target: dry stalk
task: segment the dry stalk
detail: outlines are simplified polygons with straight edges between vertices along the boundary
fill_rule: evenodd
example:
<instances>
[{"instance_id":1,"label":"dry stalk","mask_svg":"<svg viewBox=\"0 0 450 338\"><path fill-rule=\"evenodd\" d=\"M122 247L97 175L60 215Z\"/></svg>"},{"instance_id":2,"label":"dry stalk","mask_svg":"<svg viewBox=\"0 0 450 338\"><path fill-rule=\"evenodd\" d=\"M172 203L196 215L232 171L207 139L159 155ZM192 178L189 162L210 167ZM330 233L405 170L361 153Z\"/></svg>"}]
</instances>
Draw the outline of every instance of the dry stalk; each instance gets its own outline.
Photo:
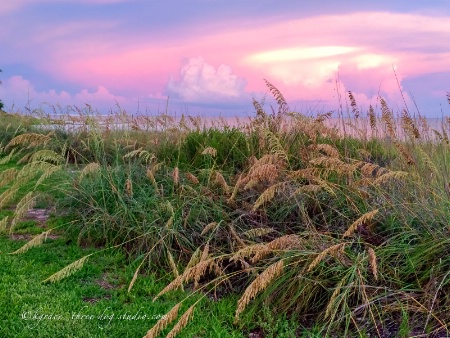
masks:
<instances>
[{"instance_id":1,"label":"dry stalk","mask_svg":"<svg viewBox=\"0 0 450 338\"><path fill-rule=\"evenodd\" d=\"M335 245L334 245L324 250L312 261L308 267L307 272L311 272L327 255L335 255L339 253L339 252L343 252L347 243L340 243Z\"/></svg>"},{"instance_id":2,"label":"dry stalk","mask_svg":"<svg viewBox=\"0 0 450 338\"><path fill-rule=\"evenodd\" d=\"M81 269L84 265L88 257L92 255L93 254L89 254L74 262L68 265L62 269L52 275L43 281L43 283L54 283L72 275Z\"/></svg>"},{"instance_id":3,"label":"dry stalk","mask_svg":"<svg viewBox=\"0 0 450 338\"><path fill-rule=\"evenodd\" d=\"M156 338L162 330L163 330L178 317L178 313L181 303L182 302L179 302L165 315L160 319L158 321L147 333L144 338Z\"/></svg>"},{"instance_id":4,"label":"dry stalk","mask_svg":"<svg viewBox=\"0 0 450 338\"><path fill-rule=\"evenodd\" d=\"M381 185L387 182L392 179L398 180L402 180L406 178L409 174L407 172L401 171L390 171L388 172L383 174L378 177L373 181L373 185L376 186Z\"/></svg>"},{"instance_id":5,"label":"dry stalk","mask_svg":"<svg viewBox=\"0 0 450 338\"><path fill-rule=\"evenodd\" d=\"M249 189L253 186L260 182L267 181L271 182L277 179L279 172L276 166L272 164L265 164L259 165L251 168L249 173L242 183L246 183L244 188L245 190Z\"/></svg>"},{"instance_id":6,"label":"dry stalk","mask_svg":"<svg viewBox=\"0 0 450 338\"><path fill-rule=\"evenodd\" d=\"M347 276L344 276L341 280L336 286L336 287L331 296L325 311L325 318L329 318L331 314L331 312L335 306L335 302L340 293L342 287L346 281L347 280Z\"/></svg>"},{"instance_id":7,"label":"dry stalk","mask_svg":"<svg viewBox=\"0 0 450 338\"><path fill-rule=\"evenodd\" d=\"M286 250L301 249L303 248L302 241L301 237L297 235L286 235L281 237L277 238L270 242L266 244L259 244L253 247L252 250L255 253L251 260L253 264L257 262L272 253L277 251Z\"/></svg>"},{"instance_id":8,"label":"dry stalk","mask_svg":"<svg viewBox=\"0 0 450 338\"><path fill-rule=\"evenodd\" d=\"M215 229L217 227L218 223L216 222L212 222L208 224L207 224L203 230L202 229L201 235L204 235L213 229Z\"/></svg>"},{"instance_id":9,"label":"dry stalk","mask_svg":"<svg viewBox=\"0 0 450 338\"><path fill-rule=\"evenodd\" d=\"M44 232L36 236L20 248L17 250L11 253L12 254L21 254L27 252L30 248L41 246L45 241L50 233L53 229Z\"/></svg>"},{"instance_id":10,"label":"dry stalk","mask_svg":"<svg viewBox=\"0 0 450 338\"><path fill-rule=\"evenodd\" d=\"M125 183L125 191L126 195L128 195L130 197L134 196L133 195L133 187L131 179L127 179Z\"/></svg>"},{"instance_id":11,"label":"dry stalk","mask_svg":"<svg viewBox=\"0 0 450 338\"><path fill-rule=\"evenodd\" d=\"M373 248L369 247L367 249L369 257L369 262L372 273L376 281L378 280L378 270L377 259L376 254Z\"/></svg>"},{"instance_id":12,"label":"dry stalk","mask_svg":"<svg viewBox=\"0 0 450 338\"><path fill-rule=\"evenodd\" d=\"M316 144L318 145L314 145L315 150L322 152L326 155L333 158L339 158L340 156L338 149L337 149L333 146L329 144Z\"/></svg>"},{"instance_id":13,"label":"dry stalk","mask_svg":"<svg viewBox=\"0 0 450 338\"><path fill-rule=\"evenodd\" d=\"M220 187L224 192L228 194L230 190L230 188L227 183L225 179L222 174L218 171L215 171L214 173L213 180L213 184L215 184Z\"/></svg>"},{"instance_id":14,"label":"dry stalk","mask_svg":"<svg viewBox=\"0 0 450 338\"><path fill-rule=\"evenodd\" d=\"M369 107L369 122L372 132L372 138L376 132L377 127L376 124L377 118L376 120L376 115L372 106L371 104Z\"/></svg>"},{"instance_id":15,"label":"dry stalk","mask_svg":"<svg viewBox=\"0 0 450 338\"><path fill-rule=\"evenodd\" d=\"M151 169L147 169L146 174L146 175L150 180L152 184L153 185L156 192L160 191L159 190L153 171Z\"/></svg>"},{"instance_id":16,"label":"dry stalk","mask_svg":"<svg viewBox=\"0 0 450 338\"><path fill-rule=\"evenodd\" d=\"M232 224L228 224L229 229L230 233L234 239L235 239L239 246L244 247L246 246L245 242L242 240L236 231L236 230Z\"/></svg>"},{"instance_id":17,"label":"dry stalk","mask_svg":"<svg viewBox=\"0 0 450 338\"><path fill-rule=\"evenodd\" d=\"M6 145L5 150L6 150L14 146L19 145L28 144L28 149L30 149L41 145L45 145L51 140L50 133L48 135L44 135L35 133L26 133L28 134L23 134L15 137Z\"/></svg>"},{"instance_id":18,"label":"dry stalk","mask_svg":"<svg viewBox=\"0 0 450 338\"><path fill-rule=\"evenodd\" d=\"M179 272L172 254L169 249L166 249L169 263L169 265L171 268L174 278L177 278L179 276Z\"/></svg>"},{"instance_id":19,"label":"dry stalk","mask_svg":"<svg viewBox=\"0 0 450 338\"><path fill-rule=\"evenodd\" d=\"M199 182L198 178L194 175L192 173L188 172L187 174L186 172L186 177L191 183L195 185L199 184Z\"/></svg>"},{"instance_id":20,"label":"dry stalk","mask_svg":"<svg viewBox=\"0 0 450 338\"><path fill-rule=\"evenodd\" d=\"M174 338L188 323L192 318L193 313L194 309L198 302L194 303L191 307L189 307L187 311L182 315L177 323L168 334L165 338Z\"/></svg>"},{"instance_id":21,"label":"dry stalk","mask_svg":"<svg viewBox=\"0 0 450 338\"><path fill-rule=\"evenodd\" d=\"M8 223L9 216L7 216L3 218L0 222L0 232L2 232L6 230Z\"/></svg>"},{"instance_id":22,"label":"dry stalk","mask_svg":"<svg viewBox=\"0 0 450 338\"><path fill-rule=\"evenodd\" d=\"M11 223L10 228L10 233L12 233L16 224L28 211L29 210L33 208L36 202L36 197L33 191L31 192L30 192L21 199L17 205L15 211L14 217Z\"/></svg>"},{"instance_id":23,"label":"dry stalk","mask_svg":"<svg viewBox=\"0 0 450 338\"><path fill-rule=\"evenodd\" d=\"M275 196L275 194L278 194L282 192L289 186L289 182L280 182L273 185L264 191L258 198L255 202L255 203L253 207L253 211L255 211L265 204L272 200Z\"/></svg>"},{"instance_id":24,"label":"dry stalk","mask_svg":"<svg viewBox=\"0 0 450 338\"><path fill-rule=\"evenodd\" d=\"M6 185L11 183L14 180L18 173L17 169L13 168L11 168L0 172L0 188L1 188Z\"/></svg>"},{"instance_id":25,"label":"dry stalk","mask_svg":"<svg viewBox=\"0 0 450 338\"><path fill-rule=\"evenodd\" d=\"M344 234L343 233L343 238L351 236L357 230L358 226L359 226L368 222L370 222L379 211L380 210L376 209L375 210L368 212L364 214L351 224Z\"/></svg>"},{"instance_id":26,"label":"dry stalk","mask_svg":"<svg viewBox=\"0 0 450 338\"><path fill-rule=\"evenodd\" d=\"M275 229L271 228L253 228L255 229L251 229L243 233L244 235L250 239L252 239L256 237L259 237L264 236L275 231Z\"/></svg>"},{"instance_id":27,"label":"dry stalk","mask_svg":"<svg viewBox=\"0 0 450 338\"><path fill-rule=\"evenodd\" d=\"M284 266L284 260L280 260L275 263L271 265L260 274L255 279L246 289L241 297L238 301L237 309L235 315L235 322L239 321L239 315L243 312L245 308L254 297L261 291L267 288L268 285L283 272Z\"/></svg>"},{"instance_id":28,"label":"dry stalk","mask_svg":"<svg viewBox=\"0 0 450 338\"><path fill-rule=\"evenodd\" d=\"M211 147L208 147L206 148L202 151L203 156L204 155L210 155L212 157L216 157L217 153L217 150L215 148Z\"/></svg>"},{"instance_id":29,"label":"dry stalk","mask_svg":"<svg viewBox=\"0 0 450 338\"><path fill-rule=\"evenodd\" d=\"M173 173L173 178L174 186L178 186L179 182L179 168L177 167L175 167Z\"/></svg>"},{"instance_id":30,"label":"dry stalk","mask_svg":"<svg viewBox=\"0 0 450 338\"><path fill-rule=\"evenodd\" d=\"M96 163L97 162L94 162L87 164L80 173L79 178L80 183L81 181L84 177L97 172L101 170L100 164Z\"/></svg>"},{"instance_id":31,"label":"dry stalk","mask_svg":"<svg viewBox=\"0 0 450 338\"><path fill-rule=\"evenodd\" d=\"M200 262L191 268L187 268L180 276L176 278L154 297L153 302L162 295L170 291L181 287L185 283L196 278L201 278L212 265L213 265L215 258L211 258Z\"/></svg>"}]
</instances>

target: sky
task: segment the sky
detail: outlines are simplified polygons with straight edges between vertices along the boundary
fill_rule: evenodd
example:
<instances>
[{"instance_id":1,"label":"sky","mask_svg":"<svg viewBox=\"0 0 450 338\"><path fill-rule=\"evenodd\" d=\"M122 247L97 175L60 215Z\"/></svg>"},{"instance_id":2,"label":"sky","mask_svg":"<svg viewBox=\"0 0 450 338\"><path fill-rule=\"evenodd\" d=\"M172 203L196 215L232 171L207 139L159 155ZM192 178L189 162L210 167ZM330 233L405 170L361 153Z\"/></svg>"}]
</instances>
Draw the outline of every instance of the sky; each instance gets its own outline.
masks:
<instances>
[{"instance_id":1,"label":"sky","mask_svg":"<svg viewBox=\"0 0 450 338\"><path fill-rule=\"evenodd\" d=\"M311 114L342 109L346 112L348 105L348 91L352 92L359 107L364 111L371 105L377 107L380 94L396 112L406 108L411 112L433 117L449 115L450 107L445 96L450 90L450 0L416 1L371 1L215 0L0 0L0 81L0 97L7 110L54 109L58 112L66 112L69 106L84 107L88 104L100 112L124 110L131 114L154 114L167 111L172 114L211 115L254 115L253 98L264 103L267 109L274 105L264 79L279 89L293 111Z\"/></svg>"}]
</instances>

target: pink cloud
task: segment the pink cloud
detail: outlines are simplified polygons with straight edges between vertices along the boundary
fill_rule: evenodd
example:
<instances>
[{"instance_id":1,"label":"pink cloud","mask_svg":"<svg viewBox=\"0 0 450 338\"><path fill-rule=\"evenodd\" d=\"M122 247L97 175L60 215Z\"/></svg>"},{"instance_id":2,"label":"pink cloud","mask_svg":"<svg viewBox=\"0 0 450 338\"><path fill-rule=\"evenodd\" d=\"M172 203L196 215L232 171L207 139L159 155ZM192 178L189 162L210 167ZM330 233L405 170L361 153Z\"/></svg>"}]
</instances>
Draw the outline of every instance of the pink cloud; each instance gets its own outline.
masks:
<instances>
[{"instance_id":1,"label":"pink cloud","mask_svg":"<svg viewBox=\"0 0 450 338\"><path fill-rule=\"evenodd\" d=\"M244 89L247 82L233 73L232 69L229 65L221 64L216 68L208 63L201 57L191 58L182 66L180 73L181 78L178 80L171 78L167 86L169 92L177 95L183 100L188 102L197 101L209 102L226 99L236 99L246 97Z\"/></svg>"},{"instance_id":2,"label":"pink cloud","mask_svg":"<svg viewBox=\"0 0 450 338\"><path fill-rule=\"evenodd\" d=\"M98 86L97 90L94 92L90 92L86 89L81 90L81 92L77 93L74 97L77 102L83 103L87 103L91 104L94 103L101 104L102 106L106 105L110 105L115 102L124 104L126 101L125 97L114 95L108 91L109 90L102 86Z\"/></svg>"},{"instance_id":3,"label":"pink cloud","mask_svg":"<svg viewBox=\"0 0 450 338\"><path fill-rule=\"evenodd\" d=\"M166 89L186 101L207 100L211 98L226 100L231 97L248 100L249 93L268 91L262 79L266 78L278 87L289 101L314 100L336 106L336 77L340 79L338 85L342 91L351 90L361 104L373 104L380 88L381 94L402 104L400 92L392 67L395 66L400 86L405 79L435 72L450 72L450 48L448 44L450 37L450 17L382 12L359 12L336 15L327 15L291 20L259 22L236 22L229 24L211 22L192 27L181 35L179 29L159 35L121 33L116 22L74 22L56 29L51 26L41 28L32 41L36 44L42 44L41 54L45 56L45 61L39 60L39 68L55 78L77 84L82 88L99 88L93 93L78 93L91 100L102 98L107 101L115 93L119 93L128 100L139 97L154 97ZM36 56L24 52L22 57L33 63ZM183 58L189 60L180 70L180 62ZM194 58L201 54L205 60Z\"/></svg>"}]
</instances>

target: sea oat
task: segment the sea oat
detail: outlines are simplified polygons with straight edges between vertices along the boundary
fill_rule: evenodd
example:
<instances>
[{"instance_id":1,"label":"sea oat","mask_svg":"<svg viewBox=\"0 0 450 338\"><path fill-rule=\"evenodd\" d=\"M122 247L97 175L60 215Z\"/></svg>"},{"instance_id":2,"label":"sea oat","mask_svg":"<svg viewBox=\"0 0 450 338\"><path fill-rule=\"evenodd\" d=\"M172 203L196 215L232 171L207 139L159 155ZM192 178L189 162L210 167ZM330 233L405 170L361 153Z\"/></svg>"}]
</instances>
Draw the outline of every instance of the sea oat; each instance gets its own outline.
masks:
<instances>
[{"instance_id":1,"label":"sea oat","mask_svg":"<svg viewBox=\"0 0 450 338\"><path fill-rule=\"evenodd\" d=\"M18 170L14 168L11 168L0 172L0 188L4 187L5 185L9 184L14 180L18 173Z\"/></svg>"},{"instance_id":2,"label":"sea oat","mask_svg":"<svg viewBox=\"0 0 450 338\"><path fill-rule=\"evenodd\" d=\"M187 179L193 184L195 185L199 184L199 182L198 178L194 175L191 173L189 172L185 174Z\"/></svg>"},{"instance_id":3,"label":"sea oat","mask_svg":"<svg viewBox=\"0 0 450 338\"><path fill-rule=\"evenodd\" d=\"M325 311L325 318L329 318L330 314L334 307L335 309L335 304L334 304L336 300L339 295L343 285L346 282L347 278L345 275L341 280L336 286L336 287L331 296Z\"/></svg>"},{"instance_id":4,"label":"sea oat","mask_svg":"<svg viewBox=\"0 0 450 338\"><path fill-rule=\"evenodd\" d=\"M165 338L174 338L188 323L192 318L193 313L194 309L198 302L197 302L193 305L182 315L177 323L168 334Z\"/></svg>"},{"instance_id":5,"label":"sea oat","mask_svg":"<svg viewBox=\"0 0 450 338\"><path fill-rule=\"evenodd\" d=\"M179 168L177 167L175 167L173 173L173 181L175 186L178 186L179 182Z\"/></svg>"},{"instance_id":6,"label":"sea oat","mask_svg":"<svg viewBox=\"0 0 450 338\"><path fill-rule=\"evenodd\" d=\"M224 192L228 194L230 190L230 188L227 183L225 179L222 174L218 171L214 171L213 178L213 183L220 187Z\"/></svg>"},{"instance_id":7,"label":"sea oat","mask_svg":"<svg viewBox=\"0 0 450 338\"><path fill-rule=\"evenodd\" d=\"M44 283L48 282L50 283L54 283L72 275L81 269L84 265L88 257L92 255L93 254L89 254L74 262L68 265L62 269L52 275L43 281Z\"/></svg>"},{"instance_id":8,"label":"sea oat","mask_svg":"<svg viewBox=\"0 0 450 338\"><path fill-rule=\"evenodd\" d=\"M369 257L369 262L373 276L374 276L375 280L378 280L378 270L377 259L375 251L370 247L367 248L367 249Z\"/></svg>"},{"instance_id":9,"label":"sea oat","mask_svg":"<svg viewBox=\"0 0 450 338\"><path fill-rule=\"evenodd\" d=\"M185 283L195 278L197 279L201 278L212 265L215 259L216 258L210 258L204 261L201 261L192 267L185 270L180 276L176 278L154 297L153 302L162 295L170 291L181 287Z\"/></svg>"},{"instance_id":10,"label":"sea oat","mask_svg":"<svg viewBox=\"0 0 450 338\"><path fill-rule=\"evenodd\" d=\"M355 116L356 119L358 119L360 113L357 106L356 101L351 91L348 91L349 98L350 100L350 104L352 108L352 112Z\"/></svg>"},{"instance_id":11,"label":"sea oat","mask_svg":"<svg viewBox=\"0 0 450 338\"><path fill-rule=\"evenodd\" d=\"M28 211L29 210L33 208L36 202L36 197L34 191L30 192L21 199L18 203L15 210L14 217L11 223L10 228L10 233L12 233L16 224Z\"/></svg>"},{"instance_id":12,"label":"sea oat","mask_svg":"<svg viewBox=\"0 0 450 338\"><path fill-rule=\"evenodd\" d=\"M10 254L21 254L27 252L30 248L41 246L45 241L50 233L53 229L44 232L36 236L20 248Z\"/></svg>"},{"instance_id":13,"label":"sea oat","mask_svg":"<svg viewBox=\"0 0 450 338\"><path fill-rule=\"evenodd\" d=\"M125 183L125 192L128 196L132 197L133 195L133 187L131 179L127 179Z\"/></svg>"},{"instance_id":14,"label":"sea oat","mask_svg":"<svg viewBox=\"0 0 450 338\"><path fill-rule=\"evenodd\" d=\"M9 216L7 216L3 218L0 222L0 232L2 232L6 230L8 222Z\"/></svg>"},{"instance_id":15,"label":"sea oat","mask_svg":"<svg viewBox=\"0 0 450 338\"><path fill-rule=\"evenodd\" d=\"M254 254L251 260L252 263L255 263L272 253L283 250L299 250L303 248L302 240L300 236L296 235L286 235L279 237L266 244L262 244L253 248Z\"/></svg>"},{"instance_id":16,"label":"sea oat","mask_svg":"<svg viewBox=\"0 0 450 338\"><path fill-rule=\"evenodd\" d=\"M373 185L377 186L385 183L392 179L397 180L402 180L408 176L409 175L407 172L401 171L390 171L388 172L383 174L378 177L373 181Z\"/></svg>"},{"instance_id":17,"label":"sea oat","mask_svg":"<svg viewBox=\"0 0 450 338\"><path fill-rule=\"evenodd\" d=\"M232 236L241 247L245 246L245 244L243 240L240 237L236 231L233 225L231 224L228 225L230 232L230 233Z\"/></svg>"},{"instance_id":18,"label":"sea oat","mask_svg":"<svg viewBox=\"0 0 450 338\"><path fill-rule=\"evenodd\" d=\"M209 243L207 243L204 248L200 257L200 262L206 261L208 259L209 253ZM198 284L200 279L203 274L203 273L200 269L198 274L196 273L194 277L194 289L195 291L198 287ZM198 267L201 265L197 264Z\"/></svg>"},{"instance_id":19,"label":"sea oat","mask_svg":"<svg viewBox=\"0 0 450 338\"><path fill-rule=\"evenodd\" d=\"M369 123L372 130L372 137L374 136L376 129L376 116L373 108L371 104L369 107Z\"/></svg>"},{"instance_id":20,"label":"sea oat","mask_svg":"<svg viewBox=\"0 0 450 338\"><path fill-rule=\"evenodd\" d=\"M217 227L218 223L216 222L212 222L208 224L204 227L204 228L201 233L202 237L204 235L213 229L215 229Z\"/></svg>"},{"instance_id":21,"label":"sea oat","mask_svg":"<svg viewBox=\"0 0 450 338\"><path fill-rule=\"evenodd\" d=\"M89 174L98 172L101 168L100 164L94 162L86 165L80 173L79 177L79 181L81 181L84 177L89 175Z\"/></svg>"},{"instance_id":22,"label":"sea oat","mask_svg":"<svg viewBox=\"0 0 450 338\"><path fill-rule=\"evenodd\" d=\"M382 116L381 118L385 124L388 132L388 134L391 138L395 140L396 139L396 135L394 127L394 120L392 111L388 108L386 101L384 99L380 97L380 101L382 110Z\"/></svg>"},{"instance_id":23,"label":"sea oat","mask_svg":"<svg viewBox=\"0 0 450 338\"><path fill-rule=\"evenodd\" d=\"M50 134L46 135L39 134L33 133L26 133L28 134L23 134L15 137L6 145L5 149L8 149L14 146L19 145L28 144L28 148L30 149L38 146L47 144L51 139Z\"/></svg>"},{"instance_id":24,"label":"sea oat","mask_svg":"<svg viewBox=\"0 0 450 338\"><path fill-rule=\"evenodd\" d=\"M157 191L158 193L159 189L158 191L158 186L152 170L151 169L147 169L146 174L146 175L150 180L152 184L154 187L155 191Z\"/></svg>"},{"instance_id":25,"label":"sea oat","mask_svg":"<svg viewBox=\"0 0 450 338\"><path fill-rule=\"evenodd\" d=\"M376 209L374 210L366 213L359 217L356 221L351 224L347 230L343 235L343 238L351 236L357 229L360 225L367 223L365 222L370 222L379 211L380 210Z\"/></svg>"},{"instance_id":26,"label":"sea oat","mask_svg":"<svg viewBox=\"0 0 450 338\"><path fill-rule=\"evenodd\" d=\"M340 156L338 149L337 149L333 146L329 144L316 144L318 145L314 145L314 147L317 151L321 151L322 152L326 155L330 157L337 158L341 157Z\"/></svg>"},{"instance_id":27,"label":"sea oat","mask_svg":"<svg viewBox=\"0 0 450 338\"><path fill-rule=\"evenodd\" d=\"M202 151L203 156L204 155L210 155L212 157L216 157L217 153L217 150L215 148L211 147L208 147L206 148Z\"/></svg>"},{"instance_id":28,"label":"sea oat","mask_svg":"<svg viewBox=\"0 0 450 338\"><path fill-rule=\"evenodd\" d=\"M167 251L167 255L169 263L169 265L171 268L174 278L177 278L179 276L179 272L172 254L168 248Z\"/></svg>"},{"instance_id":29,"label":"sea oat","mask_svg":"<svg viewBox=\"0 0 450 338\"><path fill-rule=\"evenodd\" d=\"M244 235L250 239L252 239L256 237L259 237L264 236L275 231L275 229L271 228L253 228L243 233Z\"/></svg>"},{"instance_id":30,"label":"sea oat","mask_svg":"<svg viewBox=\"0 0 450 338\"><path fill-rule=\"evenodd\" d=\"M268 285L283 272L284 266L284 260L280 260L275 263L271 265L266 269L258 276L255 279L246 289L241 297L238 301L237 309L235 315L235 321L237 322L239 319L239 315L243 312L245 308L254 297L261 291L267 288Z\"/></svg>"},{"instance_id":31,"label":"sea oat","mask_svg":"<svg viewBox=\"0 0 450 338\"><path fill-rule=\"evenodd\" d=\"M311 272L327 255L334 255L339 252L344 250L346 243L341 243L334 245L324 250L312 261L308 267L307 272Z\"/></svg>"},{"instance_id":32,"label":"sea oat","mask_svg":"<svg viewBox=\"0 0 450 338\"><path fill-rule=\"evenodd\" d=\"M263 204L265 204L270 201L275 197L275 194L277 194L285 190L289 183L290 182L280 182L271 186L262 193L255 202L254 206L253 207L253 211L255 211L260 208Z\"/></svg>"},{"instance_id":33,"label":"sea oat","mask_svg":"<svg viewBox=\"0 0 450 338\"><path fill-rule=\"evenodd\" d=\"M158 321L147 333L144 337L145 338L156 338L162 330L163 330L178 317L178 313L181 303L182 302L179 302L165 315L161 317Z\"/></svg>"},{"instance_id":34,"label":"sea oat","mask_svg":"<svg viewBox=\"0 0 450 338\"><path fill-rule=\"evenodd\" d=\"M244 191L245 190L249 189L257 184L257 183L265 181L271 182L275 180L278 176L278 170L276 166L272 164L264 164L259 166L252 168L249 173L245 179L242 183L246 183L244 187Z\"/></svg>"}]
</instances>

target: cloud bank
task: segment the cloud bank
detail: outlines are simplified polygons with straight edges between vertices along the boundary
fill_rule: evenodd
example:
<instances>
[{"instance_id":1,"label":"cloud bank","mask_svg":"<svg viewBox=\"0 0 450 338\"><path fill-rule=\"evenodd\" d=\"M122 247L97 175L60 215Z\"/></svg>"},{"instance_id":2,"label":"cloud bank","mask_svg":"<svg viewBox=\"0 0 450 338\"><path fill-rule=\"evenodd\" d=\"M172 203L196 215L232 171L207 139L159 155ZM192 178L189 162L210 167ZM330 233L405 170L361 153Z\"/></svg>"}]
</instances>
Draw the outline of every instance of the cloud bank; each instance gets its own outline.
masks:
<instances>
[{"instance_id":1,"label":"cloud bank","mask_svg":"<svg viewBox=\"0 0 450 338\"><path fill-rule=\"evenodd\" d=\"M25 79L21 76L14 76L2 82L4 83L0 88L0 96L3 100L7 109L13 106L19 108L28 106L31 110L40 108L44 105L58 105L62 107L73 105L80 107L89 104L96 108L102 108L113 107L116 103L125 105L127 101L124 97L110 93L104 86L98 86L97 90L91 91L84 89L73 95L63 90L59 92L53 89L46 91L38 91L35 87L29 80Z\"/></svg>"},{"instance_id":2,"label":"cloud bank","mask_svg":"<svg viewBox=\"0 0 450 338\"><path fill-rule=\"evenodd\" d=\"M230 99L241 99L248 97L245 92L246 81L233 73L232 69L229 65L221 64L216 68L208 63L201 57L189 58L182 67L180 73L180 79L178 80L171 78L167 85L168 94L173 94L177 96L181 99L187 102L215 102Z\"/></svg>"}]
</instances>

